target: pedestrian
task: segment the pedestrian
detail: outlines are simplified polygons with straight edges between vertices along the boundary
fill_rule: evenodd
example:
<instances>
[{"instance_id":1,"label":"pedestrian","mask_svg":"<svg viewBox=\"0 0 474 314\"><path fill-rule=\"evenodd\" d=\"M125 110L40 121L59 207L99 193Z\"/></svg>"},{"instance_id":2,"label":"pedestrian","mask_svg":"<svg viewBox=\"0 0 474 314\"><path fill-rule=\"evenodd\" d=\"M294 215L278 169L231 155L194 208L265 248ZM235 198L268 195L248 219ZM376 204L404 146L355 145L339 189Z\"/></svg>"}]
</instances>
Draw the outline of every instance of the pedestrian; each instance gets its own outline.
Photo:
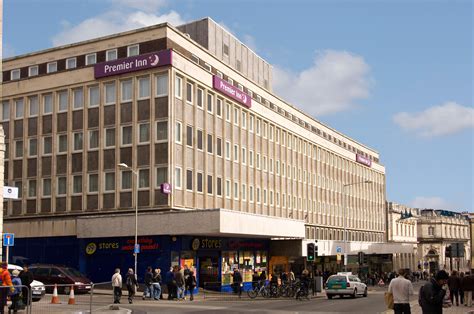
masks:
<instances>
[{"instance_id":1,"label":"pedestrian","mask_svg":"<svg viewBox=\"0 0 474 314\"><path fill-rule=\"evenodd\" d=\"M459 292L460 300L460 304L464 304L464 290L462 288L462 281L465 275L464 272L461 272L460 275L459 280L460 278L460 287Z\"/></svg>"},{"instance_id":2,"label":"pedestrian","mask_svg":"<svg viewBox=\"0 0 474 314\"><path fill-rule=\"evenodd\" d=\"M175 285L174 275L173 271L173 267L170 267L169 271L165 274L165 282L167 286L168 294L168 300L173 300L171 299L176 298Z\"/></svg>"},{"instance_id":3,"label":"pedestrian","mask_svg":"<svg viewBox=\"0 0 474 314\"><path fill-rule=\"evenodd\" d=\"M252 288L255 289L257 287L259 287L259 275L257 269L254 269L252 277Z\"/></svg>"},{"instance_id":4,"label":"pedestrian","mask_svg":"<svg viewBox=\"0 0 474 314\"><path fill-rule=\"evenodd\" d=\"M162 280L161 275L161 269L157 268L156 268L154 272L153 279L153 296L154 300L160 300L162 292L161 285Z\"/></svg>"},{"instance_id":5,"label":"pedestrian","mask_svg":"<svg viewBox=\"0 0 474 314\"><path fill-rule=\"evenodd\" d=\"M4 308L7 302L7 297L11 289L12 291L13 287L11 279L10 274L8 271L7 263L5 262L1 262L0 265L0 275L1 279L0 296L0 314L4 314Z\"/></svg>"},{"instance_id":6,"label":"pedestrian","mask_svg":"<svg viewBox=\"0 0 474 314\"><path fill-rule=\"evenodd\" d=\"M287 284L288 282L288 276L286 272L281 272L280 278L281 280L282 285Z\"/></svg>"},{"instance_id":7,"label":"pedestrian","mask_svg":"<svg viewBox=\"0 0 474 314\"><path fill-rule=\"evenodd\" d=\"M234 272L232 276L233 277L233 281L234 293L238 294L239 298L241 298L243 281L242 275L240 273L238 268L234 268Z\"/></svg>"},{"instance_id":8,"label":"pedestrian","mask_svg":"<svg viewBox=\"0 0 474 314\"><path fill-rule=\"evenodd\" d=\"M23 270L20 272L19 277L21 280L23 286L22 291L22 298L23 304L28 305L29 305L30 301L31 284L33 281L33 274L29 271L29 267L26 263L24 266L23 264Z\"/></svg>"},{"instance_id":9,"label":"pedestrian","mask_svg":"<svg viewBox=\"0 0 474 314\"><path fill-rule=\"evenodd\" d=\"M133 299L136 293L138 282L135 274L132 268L129 268L127 274L126 279L126 283L128 294L128 298L129 304L132 304L133 303Z\"/></svg>"},{"instance_id":10,"label":"pedestrian","mask_svg":"<svg viewBox=\"0 0 474 314\"><path fill-rule=\"evenodd\" d=\"M177 299L180 300L185 300L184 291L185 293L185 288L184 269L183 271L180 267L176 266L174 270L174 278L176 283L177 295Z\"/></svg>"},{"instance_id":11,"label":"pedestrian","mask_svg":"<svg viewBox=\"0 0 474 314\"><path fill-rule=\"evenodd\" d=\"M389 285L388 292L393 294L394 305L393 309L395 314L411 314L410 303L410 299L409 301L410 295L414 294L412 282L404 277L406 274L405 269L400 269L398 273L398 277L392 279Z\"/></svg>"},{"instance_id":12,"label":"pedestrian","mask_svg":"<svg viewBox=\"0 0 474 314\"><path fill-rule=\"evenodd\" d=\"M464 293L464 305L467 306L471 307L472 305L472 299L474 288L474 275L467 271L464 277L461 282L461 286Z\"/></svg>"},{"instance_id":13,"label":"pedestrian","mask_svg":"<svg viewBox=\"0 0 474 314\"><path fill-rule=\"evenodd\" d=\"M152 267L150 266L148 266L146 272L144 276L144 284L145 286L142 298L144 301L148 296L150 299L153 298L153 276Z\"/></svg>"},{"instance_id":14,"label":"pedestrian","mask_svg":"<svg viewBox=\"0 0 474 314\"><path fill-rule=\"evenodd\" d=\"M19 279L19 274L20 272L16 269L12 271L12 279L11 277L12 284L14 288L10 290L10 291L9 295L11 300L11 304L9 307L9 312L12 311L15 313L19 310L25 309L22 300L21 295L22 287L21 289L22 283L20 277Z\"/></svg>"},{"instance_id":15,"label":"pedestrian","mask_svg":"<svg viewBox=\"0 0 474 314\"><path fill-rule=\"evenodd\" d=\"M454 270L448 280L448 285L450 293L450 299L452 304L454 305L454 300L456 304L456 306L459 306L459 292L461 284L461 282L460 278L459 278L456 270Z\"/></svg>"},{"instance_id":16,"label":"pedestrian","mask_svg":"<svg viewBox=\"0 0 474 314\"><path fill-rule=\"evenodd\" d=\"M190 301L193 301L194 299L193 293L196 286L196 279L192 270L191 269L188 276L186 279L186 289L189 291L190 295Z\"/></svg>"},{"instance_id":17,"label":"pedestrian","mask_svg":"<svg viewBox=\"0 0 474 314\"><path fill-rule=\"evenodd\" d=\"M427 283L420 288L419 295L419 305L421 306L423 314L442 314L443 308L443 302L446 291L448 289L447 282L449 278L448 274L444 270L440 270Z\"/></svg>"},{"instance_id":18,"label":"pedestrian","mask_svg":"<svg viewBox=\"0 0 474 314\"><path fill-rule=\"evenodd\" d=\"M112 282L113 291L114 297L114 304L120 304L120 300L122 295L122 277L120 273L120 269L118 268L116 268L111 280Z\"/></svg>"},{"instance_id":19,"label":"pedestrian","mask_svg":"<svg viewBox=\"0 0 474 314\"><path fill-rule=\"evenodd\" d=\"M295 275L292 269L291 268L289 274L288 278L290 282L291 283L295 281L296 280Z\"/></svg>"}]
</instances>

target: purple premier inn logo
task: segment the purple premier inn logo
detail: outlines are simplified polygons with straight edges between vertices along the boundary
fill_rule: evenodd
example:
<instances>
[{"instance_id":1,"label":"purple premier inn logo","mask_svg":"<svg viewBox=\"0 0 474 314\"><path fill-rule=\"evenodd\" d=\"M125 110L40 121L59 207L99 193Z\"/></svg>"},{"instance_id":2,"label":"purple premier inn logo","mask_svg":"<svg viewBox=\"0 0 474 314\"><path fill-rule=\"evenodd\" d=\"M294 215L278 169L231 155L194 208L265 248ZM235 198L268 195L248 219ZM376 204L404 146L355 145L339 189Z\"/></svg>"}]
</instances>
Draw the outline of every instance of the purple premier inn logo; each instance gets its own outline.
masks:
<instances>
[{"instance_id":1,"label":"purple premier inn logo","mask_svg":"<svg viewBox=\"0 0 474 314\"><path fill-rule=\"evenodd\" d=\"M161 192L164 194L171 194L171 185L168 183L162 183L161 186Z\"/></svg>"},{"instance_id":2,"label":"purple premier inn logo","mask_svg":"<svg viewBox=\"0 0 474 314\"><path fill-rule=\"evenodd\" d=\"M356 155L356 161L369 167L371 167L372 161L369 159L361 155L357 154Z\"/></svg>"},{"instance_id":3,"label":"purple premier inn logo","mask_svg":"<svg viewBox=\"0 0 474 314\"><path fill-rule=\"evenodd\" d=\"M217 76L213 76L213 88L232 98L238 102L244 105L249 108L251 107L251 97L245 93L241 91L227 82L223 80L219 77Z\"/></svg>"},{"instance_id":4,"label":"purple premier inn logo","mask_svg":"<svg viewBox=\"0 0 474 314\"><path fill-rule=\"evenodd\" d=\"M143 70L155 67L167 65L171 64L172 56L172 50L165 50L163 51L156 52L110 61L101 63L94 65L94 70L95 78L98 78L116 75Z\"/></svg>"}]
</instances>

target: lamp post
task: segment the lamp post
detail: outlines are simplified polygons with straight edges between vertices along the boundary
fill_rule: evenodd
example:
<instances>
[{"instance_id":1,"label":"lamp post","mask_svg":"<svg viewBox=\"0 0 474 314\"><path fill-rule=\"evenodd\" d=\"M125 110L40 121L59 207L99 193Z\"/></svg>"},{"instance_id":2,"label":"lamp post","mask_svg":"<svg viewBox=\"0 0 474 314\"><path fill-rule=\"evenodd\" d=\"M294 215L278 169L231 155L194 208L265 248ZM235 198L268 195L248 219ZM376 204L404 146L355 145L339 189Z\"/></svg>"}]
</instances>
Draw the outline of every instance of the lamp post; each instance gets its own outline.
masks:
<instances>
[{"instance_id":1,"label":"lamp post","mask_svg":"<svg viewBox=\"0 0 474 314\"><path fill-rule=\"evenodd\" d=\"M344 270L346 273L347 269L347 263L348 259L347 252L347 217L345 199L346 196L345 189L347 187L360 184L370 184L373 182L369 180L364 180L366 181L355 182L353 183L343 184L342 195L343 201L344 221L344 235L343 239L344 247Z\"/></svg>"},{"instance_id":2,"label":"lamp post","mask_svg":"<svg viewBox=\"0 0 474 314\"><path fill-rule=\"evenodd\" d=\"M138 179L139 181L138 171L132 168L126 164L124 163L119 163L118 166L119 168L124 169L130 170L135 176L135 186L134 184L135 190L135 230L134 253L134 268L135 276L137 276L137 259L138 255L135 251L138 245L137 235L138 231L138 183L139 185Z\"/></svg>"}]
</instances>

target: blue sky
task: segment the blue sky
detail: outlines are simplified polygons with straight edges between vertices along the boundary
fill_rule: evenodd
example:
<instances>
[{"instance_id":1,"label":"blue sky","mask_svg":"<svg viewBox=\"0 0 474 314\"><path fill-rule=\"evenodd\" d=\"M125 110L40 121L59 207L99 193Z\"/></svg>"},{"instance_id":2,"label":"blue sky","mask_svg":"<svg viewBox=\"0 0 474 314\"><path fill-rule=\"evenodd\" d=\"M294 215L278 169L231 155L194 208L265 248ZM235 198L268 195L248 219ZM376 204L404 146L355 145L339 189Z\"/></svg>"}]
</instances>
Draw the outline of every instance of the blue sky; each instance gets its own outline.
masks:
<instances>
[{"instance_id":1,"label":"blue sky","mask_svg":"<svg viewBox=\"0 0 474 314\"><path fill-rule=\"evenodd\" d=\"M278 1L158 0L5 0L4 5L3 58L51 47L57 45L167 21L175 25L208 16L225 27L274 66L274 92L311 114L321 121L379 152L387 175L387 200L420 208L438 208L473 212L474 197L473 138L474 119L473 98L473 5L471 1L387 1L338 1L282 0Z\"/></svg>"}]
</instances>

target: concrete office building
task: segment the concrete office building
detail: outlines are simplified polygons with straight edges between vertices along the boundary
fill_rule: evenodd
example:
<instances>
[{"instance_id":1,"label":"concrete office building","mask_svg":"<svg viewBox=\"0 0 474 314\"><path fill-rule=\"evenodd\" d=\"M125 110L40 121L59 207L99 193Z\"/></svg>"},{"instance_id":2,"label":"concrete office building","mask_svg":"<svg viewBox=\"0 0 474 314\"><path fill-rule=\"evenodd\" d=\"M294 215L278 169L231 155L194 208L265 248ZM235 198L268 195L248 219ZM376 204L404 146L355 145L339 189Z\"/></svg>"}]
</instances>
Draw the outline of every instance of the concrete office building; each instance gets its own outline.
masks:
<instances>
[{"instance_id":1,"label":"concrete office building","mask_svg":"<svg viewBox=\"0 0 474 314\"><path fill-rule=\"evenodd\" d=\"M192 264L197 268L199 281L229 282L231 268L239 266L244 272L244 279L249 280L252 269L287 268L290 263L301 263L306 241L318 240L319 254L328 256L318 263L336 264L336 247L342 244L346 225L350 265L355 263L357 251L385 241L385 170L376 151L321 123L271 92L272 73L270 65L209 18L176 28L167 23L5 59L3 71L2 122L6 135L7 155L5 165L5 181L21 189L21 199L4 203L6 228L17 235L14 255L41 261L76 265L96 280L107 279L113 267L110 256L124 268L133 265L134 206L138 201L139 269L156 264L165 270L171 264ZM118 163L126 163L134 172L117 168ZM390 253L390 249L380 245L377 253ZM138 178L138 191L134 184L135 171Z\"/></svg>"}]
</instances>

